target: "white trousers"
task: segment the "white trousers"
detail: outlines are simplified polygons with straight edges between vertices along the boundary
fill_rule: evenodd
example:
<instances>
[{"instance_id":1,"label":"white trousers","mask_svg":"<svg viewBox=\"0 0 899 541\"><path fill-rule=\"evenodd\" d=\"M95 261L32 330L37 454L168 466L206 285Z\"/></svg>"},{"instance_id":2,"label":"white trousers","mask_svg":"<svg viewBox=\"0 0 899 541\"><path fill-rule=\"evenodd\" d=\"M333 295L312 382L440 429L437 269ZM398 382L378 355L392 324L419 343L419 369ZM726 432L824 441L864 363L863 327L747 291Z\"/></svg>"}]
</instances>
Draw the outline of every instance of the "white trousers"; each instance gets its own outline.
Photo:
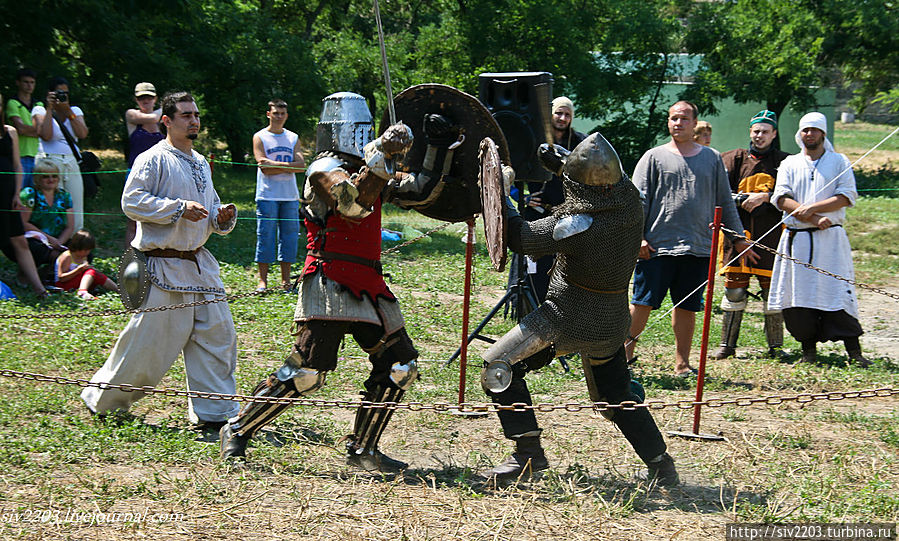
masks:
<instances>
[{"instance_id":1,"label":"white trousers","mask_svg":"<svg viewBox=\"0 0 899 541\"><path fill-rule=\"evenodd\" d=\"M177 359L179 353L183 353L188 390L234 394L236 389L234 373L236 366L236 333L227 301L207 305L134 315L121 333L105 364L92 378L90 382L126 383L137 386L156 386ZM90 410L97 413L126 410L146 393L86 387L80 395ZM225 421L239 412L239 403L232 401L190 398L188 402L190 420L195 423L202 421ZM213 298L209 294L181 293L162 290L152 285L143 307L150 307L177 304Z\"/></svg>"}]
</instances>

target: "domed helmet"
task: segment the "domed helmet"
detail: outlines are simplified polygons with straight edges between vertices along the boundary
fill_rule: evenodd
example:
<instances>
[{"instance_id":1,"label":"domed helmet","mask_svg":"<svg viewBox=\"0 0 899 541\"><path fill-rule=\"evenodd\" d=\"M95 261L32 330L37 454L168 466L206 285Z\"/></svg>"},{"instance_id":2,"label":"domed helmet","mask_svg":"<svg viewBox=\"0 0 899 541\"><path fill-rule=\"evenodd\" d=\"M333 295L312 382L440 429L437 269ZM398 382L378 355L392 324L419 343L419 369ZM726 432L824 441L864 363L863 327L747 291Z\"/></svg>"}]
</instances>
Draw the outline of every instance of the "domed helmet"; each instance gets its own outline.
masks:
<instances>
[{"instance_id":1,"label":"domed helmet","mask_svg":"<svg viewBox=\"0 0 899 541\"><path fill-rule=\"evenodd\" d=\"M562 168L563 175L572 181L587 185L594 186L612 185L618 183L624 175L622 166L619 157L613 147L601 134L597 132L589 136L583 141L568 155Z\"/></svg>"},{"instance_id":2,"label":"domed helmet","mask_svg":"<svg viewBox=\"0 0 899 541\"><path fill-rule=\"evenodd\" d=\"M338 92L324 98L322 111L316 131L316 153L327 151L338 152L357 157L362 159L364 146L373 139L374 133L373 119L364 97L358 94L350 92Z\"/></svg>"}]
</instances>

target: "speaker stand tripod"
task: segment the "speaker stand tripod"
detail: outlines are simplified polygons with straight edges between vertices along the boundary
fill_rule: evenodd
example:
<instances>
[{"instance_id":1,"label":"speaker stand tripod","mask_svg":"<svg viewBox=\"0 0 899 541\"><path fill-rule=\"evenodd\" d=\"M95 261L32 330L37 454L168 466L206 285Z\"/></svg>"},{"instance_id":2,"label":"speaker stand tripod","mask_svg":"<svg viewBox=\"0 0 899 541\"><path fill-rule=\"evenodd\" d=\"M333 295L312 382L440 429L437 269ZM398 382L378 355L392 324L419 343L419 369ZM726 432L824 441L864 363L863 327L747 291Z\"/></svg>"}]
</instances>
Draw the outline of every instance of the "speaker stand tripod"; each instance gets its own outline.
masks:
<instances>
[{"instance_id":1,"label":"speaker stand tripod","mask_svg":"<svg viewBox=\"0 0 899 541\"><path fill-rule=\"evenodd\" d=\"M519 322L526 315L537 308L539 304L527 273L524 256L515 255L516 262L517 278L514 282L510 282L504 295L480 322L472 333L468 335L466 345L476 339L495 344L495 339L479 334L503 307L507 307L514 299L518 305L512 308ZM461 346L446 362L444 366L448 366L461 354ZM568 366L564 361L560 360L567 372Z\"/></svg>"}]
</instances>

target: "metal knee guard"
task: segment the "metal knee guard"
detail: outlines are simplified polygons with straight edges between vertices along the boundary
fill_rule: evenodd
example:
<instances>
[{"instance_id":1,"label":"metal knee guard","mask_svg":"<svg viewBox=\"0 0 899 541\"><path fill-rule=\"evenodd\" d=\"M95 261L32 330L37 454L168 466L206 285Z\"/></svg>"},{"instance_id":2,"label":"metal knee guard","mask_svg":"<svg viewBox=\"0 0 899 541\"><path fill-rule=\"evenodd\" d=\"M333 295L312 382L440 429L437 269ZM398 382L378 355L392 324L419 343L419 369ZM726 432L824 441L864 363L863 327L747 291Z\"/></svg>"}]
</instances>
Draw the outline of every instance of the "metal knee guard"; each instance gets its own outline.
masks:
<instances>
[{"instance_id":1,"label":"metal knee guard","mask_svg":"<svg viewBox=\"0 0 899 541\"><path fill-rule=\"evenodd\" d=\"M304 396L322 387L325 380L325 372L299 366L302 359L296 351L285 359L284 365L276 372L258 384L253 393L253 396L279 398L292 398ZM231 423L232 432L240 436L251 436L261 428L273 420L288 407L289 403L252 402L243 409Z\"/></svg>"},{"instance_id":2,"label":"metal knee guard","mask_svg":"<svg viewBox=\"0 0 899 541\"><path fill-rule=\"evenodd\" d=\"M737 288L725 288L725 295L721 302L721 309L726 312L733 311L741 311L746 309L748 300L748 288L744 287Z\"/></svg>"},{"instance_id":3,"label":"metal knee guard","mask_svg":"<svg viewBox=\"0 0 899 541\"><path fill-rule=\"evenodd\" d=\"M360 406L356 413L352 437L347 440L346 446L348 454L375 454L379 440L394 411L387 407L371 408ZM396 402L400 401L405 392L403 389L379 383L373 390L364 393L363 400L370 402Z\"/></svg>"}]
</instances>

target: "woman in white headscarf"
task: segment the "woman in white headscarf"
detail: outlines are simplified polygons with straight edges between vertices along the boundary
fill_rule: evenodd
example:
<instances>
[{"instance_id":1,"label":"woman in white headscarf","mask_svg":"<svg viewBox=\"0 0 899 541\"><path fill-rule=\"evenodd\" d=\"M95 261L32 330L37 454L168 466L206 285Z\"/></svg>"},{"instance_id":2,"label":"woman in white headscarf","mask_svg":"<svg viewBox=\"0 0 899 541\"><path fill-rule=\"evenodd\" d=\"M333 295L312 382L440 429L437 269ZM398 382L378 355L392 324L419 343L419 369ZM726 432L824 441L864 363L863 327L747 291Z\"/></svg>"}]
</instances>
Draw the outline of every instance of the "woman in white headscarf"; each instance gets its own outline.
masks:
<instances>
[{"instance_id":1,"label":"woman in white headscarf","mask_svg":"<svg viewBox=\"0 0 899 541\"><path fill-rule=\"evenodd\" d=\"M835 152L827 136L827 123L823 113L813 112L802 117L795 138L802 152L785 158L779 168L776 184L770 202L785 212L784 223L787 228L779 243L778 252L854 281L854 270L848 237L842 225L845 221L845 208L854 204L857 197L855 179L849 160L842 154ZM775 260L768 304L770 310L782 309L787 330L802 344L803 354L800 362L816 362L816 342L843 340L851 361L864 368L871 364L862 354L858 338L863 332L858 321L858 306L854 285L785 259L779 255Z\"/></svg>"}]
</instances>

